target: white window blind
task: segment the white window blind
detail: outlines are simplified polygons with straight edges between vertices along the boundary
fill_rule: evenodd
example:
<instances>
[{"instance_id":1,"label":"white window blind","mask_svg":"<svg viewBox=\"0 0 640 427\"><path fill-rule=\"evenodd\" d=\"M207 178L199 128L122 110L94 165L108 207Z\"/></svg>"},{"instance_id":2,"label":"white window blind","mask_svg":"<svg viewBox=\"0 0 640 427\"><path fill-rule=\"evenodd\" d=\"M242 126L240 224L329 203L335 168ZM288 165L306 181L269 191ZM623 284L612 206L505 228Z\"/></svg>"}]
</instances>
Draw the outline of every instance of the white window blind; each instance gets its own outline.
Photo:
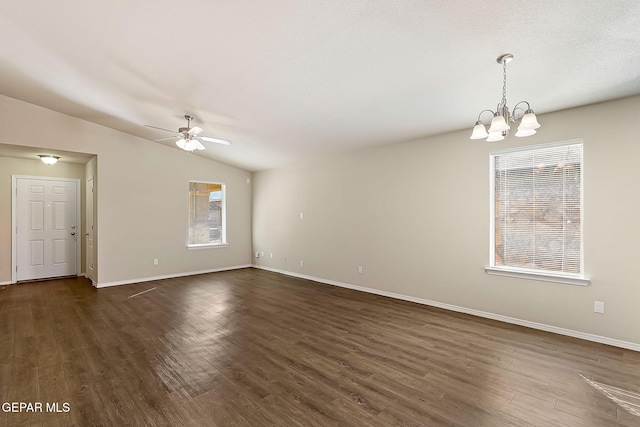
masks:
<instances>
[{"instance_id":1,"label":"white window blind","mask_svg":"<svg viewBox=\"0 0 640 427\"><path fill-rule=\"evenodd\" d=\"M492 155L493 199L492 267L556 274L581 275L583 268L582 239L582 169L583 147L581 142L567 145L528 149Z\"/></svg>"}]
</instances>

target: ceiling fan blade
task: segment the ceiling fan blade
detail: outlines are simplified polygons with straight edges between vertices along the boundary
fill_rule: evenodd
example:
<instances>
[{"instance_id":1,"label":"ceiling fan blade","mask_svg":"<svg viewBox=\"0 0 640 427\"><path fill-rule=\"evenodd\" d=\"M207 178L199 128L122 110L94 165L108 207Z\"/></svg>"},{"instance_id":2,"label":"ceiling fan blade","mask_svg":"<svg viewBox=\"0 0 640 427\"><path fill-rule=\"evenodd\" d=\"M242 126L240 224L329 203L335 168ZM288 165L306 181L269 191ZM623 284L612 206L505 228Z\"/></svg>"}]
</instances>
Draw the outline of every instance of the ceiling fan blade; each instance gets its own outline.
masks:
<instances>
[{"instance_id":1,"label":"ceiling fan blade","mask_svg":"<svg viewBox=\"0 0 640 427\"><path fill-rule=\"evenodd\" d=\"M154 126L148 125L143 125L146 127L161 130L172 133L177 133L173 130L170 130Z\"/></svg>"},{"instance_id":2,"label":"ceiling fan blade","mask_svg":"<svg viewBox=\"0 0 640 427\"><path fill-rule=\"evenodd\" d=\"M225 145L231 145L232 143L230 141L222 139L205 136L200 136L196 138L206 141L217 143Z\"/></svg>"},{"instance_id":3,"label":"ceiling fan blade","mask_svg":"<svg viewBox=\"0 0 640 427\"><path fill-rule=\"evenodd\" d=\"M197 126L192 126L188 131L189 134L195 136L202 132L203 130L201 127Z\"/></svg>"},{"instance_id":4,"label":"ceiling fan blade","mask_svg":"<svg viewBox=\"0 0 640 427\"><path fill-rule=\"evenodd\" d=\"M172 139L179 138L179 136L178 135L174 135L176 136L165 137L157 139L152 140L155 142L157 142Z\"/></svg>"}]
</instances>

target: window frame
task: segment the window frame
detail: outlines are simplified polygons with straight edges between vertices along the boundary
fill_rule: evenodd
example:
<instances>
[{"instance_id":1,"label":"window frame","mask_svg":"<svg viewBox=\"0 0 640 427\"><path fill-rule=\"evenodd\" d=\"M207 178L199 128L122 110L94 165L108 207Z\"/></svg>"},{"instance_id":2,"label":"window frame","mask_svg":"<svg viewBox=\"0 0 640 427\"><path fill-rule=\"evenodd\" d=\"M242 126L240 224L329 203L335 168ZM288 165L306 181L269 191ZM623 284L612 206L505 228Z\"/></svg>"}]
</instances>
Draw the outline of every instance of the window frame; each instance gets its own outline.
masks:
<instances>
[{"instance_id":1,"label":"window frame","mask_svg":"<svg viewBox=\"0 0 640 427\"><path fill-rule=\"evenodd\" d=\"M227 203L226 198L226 184L222 182L212 181L189 180L187 184L187 244L187 250L194 250L216 248L228 247L227 234L226 207ZM192 183L199 184L208 184L219 185L221 188L222 197L221 204L221 243L191 243L191 204L190 187Z\"/></svg>"},{"instance_id":2,"label":"window frame","mask_svg":"<svg viewBox=\"0 0 640 427\"><path fill-rule=\"evenodd\" d=\"M585 276L584 263L584 146L582 138L564 141L526 146L522 146L498 150L494 150L489 153L489 169L490 207L489 266L485 268L486 274L543 281L585 286L590 285L590 280ZM496 265L495 260L495 234L496 230L495 193L495 157L504 154L568 146L581 145L583 150L581 163L580 186L581 195L580 200L580 273L570 273L556 272L544 270L528 269L510 266Z\"/></svg>"}]
</instances>

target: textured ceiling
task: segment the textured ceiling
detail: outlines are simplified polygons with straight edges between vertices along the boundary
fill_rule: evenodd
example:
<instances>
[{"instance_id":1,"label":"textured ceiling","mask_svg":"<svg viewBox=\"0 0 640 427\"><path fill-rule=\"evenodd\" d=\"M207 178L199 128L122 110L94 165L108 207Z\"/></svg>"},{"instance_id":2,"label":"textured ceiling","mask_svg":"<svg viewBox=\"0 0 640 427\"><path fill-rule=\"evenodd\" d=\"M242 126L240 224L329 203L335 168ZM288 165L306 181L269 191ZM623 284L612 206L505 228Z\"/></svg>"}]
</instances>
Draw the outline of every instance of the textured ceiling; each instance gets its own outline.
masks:
<instances>
[{"instance_id":1,"label":"textured ceiling","mask_svg":"<svg viewBox=\"0 0 640 427\"><path fill-rule=\"evenodd\" d=\"M233 146L207 145L208 149L198 154L251 170L272 168L314 156L321 156L368 146L406 140L472 126L482 108L494 108L501 98L502 70L494 58L509 51L516 58L508 67L508 105L526 98L538 114L640 93L640 3L636 0L525 1L329 0L274 0L270 1L168 0L54 1L4 0L0 16L0 93L148 139L166 136L163 132L145 128L144 124L173 129L186 125L182 115L192 114L207 135L233 140Z\"/></svg>"}]
</instances>

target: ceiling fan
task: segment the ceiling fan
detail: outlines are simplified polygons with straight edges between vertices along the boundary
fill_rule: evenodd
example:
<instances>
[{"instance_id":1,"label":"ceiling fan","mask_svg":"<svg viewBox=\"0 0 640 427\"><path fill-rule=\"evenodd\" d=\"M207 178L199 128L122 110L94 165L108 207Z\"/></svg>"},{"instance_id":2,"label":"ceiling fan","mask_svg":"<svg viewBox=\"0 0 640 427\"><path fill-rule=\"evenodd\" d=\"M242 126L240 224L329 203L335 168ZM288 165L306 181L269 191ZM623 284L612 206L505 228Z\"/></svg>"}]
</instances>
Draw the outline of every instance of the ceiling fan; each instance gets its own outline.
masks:
<instances>
[{"instance_id":1,"label":"ceiling fan","mask_svg":"<svg viewBox=\"0 0 640 427\"><path fill-rule=\"evenodd\" d=\"M191 127L191 122L194 118L188 114L184 116L187 121L187 127L180 127L177 132L171 130L149 125L145 125L145 127L161 130L175 134L171 136L157 139L153 141L161 141L170 139L179 138L176 142L176 145L185 151L204 150L206 146L202 145L202 141L212 142L227 145L231 145L230 141L222 139L198 135L204 130L200 127L195 125Z\"/></svg>"}]
</instances>

